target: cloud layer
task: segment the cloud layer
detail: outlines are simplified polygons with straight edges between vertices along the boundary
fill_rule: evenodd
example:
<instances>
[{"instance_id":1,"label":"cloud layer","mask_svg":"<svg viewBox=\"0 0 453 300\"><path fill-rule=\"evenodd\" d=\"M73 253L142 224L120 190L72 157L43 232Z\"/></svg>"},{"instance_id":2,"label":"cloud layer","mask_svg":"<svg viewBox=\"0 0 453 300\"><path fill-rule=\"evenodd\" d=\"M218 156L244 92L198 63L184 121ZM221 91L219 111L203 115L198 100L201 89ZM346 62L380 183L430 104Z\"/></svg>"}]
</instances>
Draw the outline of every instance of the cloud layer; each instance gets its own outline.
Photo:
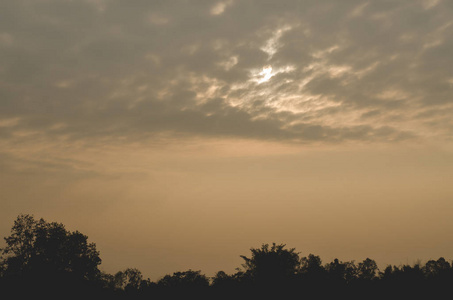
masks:
<instances>
[{"instance_id":1,"label":"cloud layer","mask_svg":"<svg viewBox=\"0 0 453 300\"><path fill-rule=\"evenodd\" d=\"M66 140L141 140L157 136L180 136L231 137L299 142L395 141L413 138L430 138L451 139L453 131L452 113L453 71L451 55L453 51L453 5L448 1L310 1L201 1L37 0L5 0L0 5L0 139L17 141L41 137Z\"/></svg>"}]
</instances>

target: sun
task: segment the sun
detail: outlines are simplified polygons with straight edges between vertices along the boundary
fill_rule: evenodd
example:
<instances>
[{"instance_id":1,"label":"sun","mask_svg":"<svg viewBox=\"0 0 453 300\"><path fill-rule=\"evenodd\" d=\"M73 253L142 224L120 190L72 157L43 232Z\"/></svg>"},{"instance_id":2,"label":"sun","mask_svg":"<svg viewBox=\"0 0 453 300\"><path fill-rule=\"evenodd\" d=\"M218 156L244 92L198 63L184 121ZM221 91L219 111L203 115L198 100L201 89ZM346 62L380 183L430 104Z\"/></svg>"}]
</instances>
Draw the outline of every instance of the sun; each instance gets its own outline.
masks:
<instances>
[{"instance_id":1,"label":"sun","mask_svg":"<svg viewBox=\"0 0 453 300\"><path fill-rule=\"evenodd\" d=\"M273 74L273 68L270 66L265 66L267 67L263 67L263 69L257 75L258 79L257 77L256 81L258 84L266 82L270 80L275 74L274 72Z\"/></svg>"}]
</instances>

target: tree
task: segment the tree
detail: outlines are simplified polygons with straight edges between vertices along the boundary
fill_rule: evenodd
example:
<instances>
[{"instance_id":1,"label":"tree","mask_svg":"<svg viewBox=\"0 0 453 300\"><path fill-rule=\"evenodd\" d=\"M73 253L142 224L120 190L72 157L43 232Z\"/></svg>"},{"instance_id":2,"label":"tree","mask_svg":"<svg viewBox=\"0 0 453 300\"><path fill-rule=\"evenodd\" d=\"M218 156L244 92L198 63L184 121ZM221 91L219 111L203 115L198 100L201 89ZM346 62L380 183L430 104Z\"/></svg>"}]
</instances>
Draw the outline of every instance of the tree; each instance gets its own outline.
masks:
<instances>
[{"instance_id":1,"label":"tree","mask_svg":"<svg viewBox=\"0 0 453 300\"><path fill-rule=\"evenodd\" d=\"M406 265L398 266L400 267L388 265L380 275L380 277L386 284L390 284L397 285L401 287L418 286L424 279L424 275L423 270L419 263L412 266Z\"/></svg>"},{"instance_id":2,"label":"tree","mask_svg":"<svg viewBox=\"0 0 453 300\"><path fill-rule=\"evenodd\" d=\"M218 271L213 278L213 286L218 287L229 287L235 284L235 277L227 274L223 271Z\"/></svg>"},{"instance_id":3,"label":"tree","mask_svg":"<svg viewBox=\"0 0 453 300\"><path fill-rule=\"evenodd\" d=\"M440 257L437 261L433 260L428 260L423 268L423 270L425 274L428 278L433 278L438 277L445 276L450 273L451 273L451 267L450 263L446 261L443 257Z\"/></svg>"},{"instance_id":4,"label":"tree","mask_svg":"<svg viewBox=\"0 0 453 300\"><path fill-rule=\"evenodd\" d=\"M129 291L138 290L144 285L146 285L147 280L144 280L141 271L135 268L128 268L123 271L120 271L107 279L111 282L110 286L117 290L124 290Z\"/></svg>"},{"instance_id":5,"label":"tree","mask_svg":"<svg viewBox=\"0 0 453 300\"><path fill-rule=\"evenodd\" d=\"M88 237L77 231L73 232L66 230L64 225L56 222L49 223L42 219L36 221L32 215L19 215L15 221L11 231L11 235L5 238L6 246L0 251L5 257L3 261L6 276L11 275L19 276L28 275L35 273L44 274L60 274L64 273L80 279L95 279L100 273L98 267L101 262L98 252L94 243L88 243Z\"/></svg>"},{"instance_id":6,"label":"tree","mask_svg":"<svg viewBox=\"0 0 453 300\"><path fill-rule=\"evenodd\" d=\"M335 282L341 282L348 283L352 281L355 277L356 275L356 271L357 267L355 265L354 261L346 262L339 261L338 259L333 259L335 260L331 262L325 266L326 271L329 279Z\"/></svg>"},{"instance_id":7,"label":"tree","mask_svg":"<svg viewBox=\"0 0 453 300\"><path fill-rule=\"evenodd\" d=\"M226 274L224 271L218 271L212 279L212 286L218 288L227 289L236 288L240 286L241 284L245 284L244 272L239 271L231 275Z\"/></svg>"},{"instance_id":8,"label":"tree","mask_svg":"<svg viewBox=\"0 0 453 300\"><path fill-rule=\"evenodd\" d=\"M44 223L43 219L36 221L31 215L19 215L15 221L11 230L11 235L4 238L6 242L7 246L1 250L1 253L6 256L3 260L2 263L4 267L5 274L18 274L24 271L29 264L31 258L33 253L34 244L36 239L36 229Z\"/></svg>"},{"instance_id":9,"label":"tree","mask_svg":"<svg viewBox=\"0 0 453 300\"><path fill-rule=\"evenodd\" d=\"M369 258L367 258L362 262L358 264L357 269L357 273L358 279L368 280L372 280L376 278L376 275L379 270L375 261Z\"/></svg>"},{"instance_id":10,"label":"tree","mask_svg":"<svg viewBox=\"0 0 453 300\"><path fill-rule=\"evenodd\" d=\"M294 248L289 249L285 249L285 244L276 245L274 242L271 247L269 244L264 244L259 248L251 248L252 254L250 258L242 255L240 256L246 262L242 265L245 270L246 275L250 276L255 283L262 284L270 284L275 283L279 284L290 279L294 278L299 269L300 263L299 255Z\"/></svg>"},{"instance_id":11,"label":"tree","mask_svg":"<svg viewBox=\"0 0 453 300\"><path fill-rule=\"evenodd\" d=\"M310 253L308 257L303 257L301 260L301 265L300 272L312 278L318 279L322 278L325 274L326 272L322 265L322 262L320 258L321 257L311 254Z\"/></svg>"},{"instance_id":12,"label":"tree","mask_svg":"<svg viewBox=\"0 0 453 300\"><path fill-rule=\"evenodd\" d=\"M177 289L175 290L182 289L196 289L205 288L209 286L209 279L205 275L201 274L201 271L194 271L189 269L188 271L180 272L176 272L171 275L167 275L158 281L158 286L166 288Z\"/></svg>"}]
</instances>

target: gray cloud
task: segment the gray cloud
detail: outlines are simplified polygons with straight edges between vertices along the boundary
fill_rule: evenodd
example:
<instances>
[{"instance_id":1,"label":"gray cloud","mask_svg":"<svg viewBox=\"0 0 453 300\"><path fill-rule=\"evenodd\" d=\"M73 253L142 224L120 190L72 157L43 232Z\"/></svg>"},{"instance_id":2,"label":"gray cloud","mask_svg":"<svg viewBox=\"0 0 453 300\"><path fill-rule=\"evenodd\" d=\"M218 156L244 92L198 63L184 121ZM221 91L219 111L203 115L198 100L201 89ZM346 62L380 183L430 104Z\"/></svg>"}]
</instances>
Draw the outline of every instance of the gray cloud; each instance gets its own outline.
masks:
<instances>
[{"instance_id":1,"label":"gray cloud","mask_svg":"<svg viewBox=\"0 0 453 300\"><path fill-rule=\"evenodd\" d=\"M144 1L94 0L65 1L7 0L0 3L0 138L20 140L22 132L33 132L38 135L63 137L76 140L123 137L136 140L162 133L190 136L233 137L294 141L298 142L393 141L416 137L447 137L451 135L452 121L443 117L452 107L453 72L451 54L453 49L452 26L453 7L446 1L305 1L230 1L216 10L212 1Z\"/></svg>"}]
</instances>

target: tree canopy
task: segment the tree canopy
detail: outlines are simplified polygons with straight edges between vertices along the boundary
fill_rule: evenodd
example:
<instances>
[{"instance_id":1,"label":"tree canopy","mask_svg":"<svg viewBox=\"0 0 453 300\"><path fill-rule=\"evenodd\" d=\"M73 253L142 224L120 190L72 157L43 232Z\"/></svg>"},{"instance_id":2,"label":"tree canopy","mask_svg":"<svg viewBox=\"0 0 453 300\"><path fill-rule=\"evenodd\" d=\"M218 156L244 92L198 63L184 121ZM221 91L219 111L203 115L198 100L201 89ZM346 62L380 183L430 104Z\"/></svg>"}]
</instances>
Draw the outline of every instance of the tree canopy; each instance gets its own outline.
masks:
<instances>
[{"instance_id":1,"label":"tree canopy","mask_svg":"<svg viewBox=\"0 0 453 300\"><path fill-rule=\"evenodd\" d=\"M68 273L80 279L88 279L92 280L98 276L100 272L98 267L101 263L101 259L94 243L89 243L87 236L77 231L73 232L66 230L63 224L54 222L48 223L44 219L36 220L30 215L19 215L15 221L9 236L5 237L6 247L0 250L4 257L3 264L4 273L8 275L14 275L18 276L27 275L38 272L41 274L44 272L48 274Z\"/></svg>"},{"instance_id":2,"label":"tree canopy","mask_svg":"<svg viewBox=\"0 0 453 300\"><path fill-rule=\"evenodd\" d=\"M69 292L82 298L87 298L88 294L97 299L106 298L153 298L179 299L188 295L203 296L207 299L232 298L237 299L241 297L245 299L270 296L289 297L300 292L305 297L324 299L345 295L349 298L361 298L364 294L397 299L419 296L424 294L432 298L434 292L438 294L449 289L453 281L453 264L442 257L436 260L429 260L424 264L388 266L381 272L376 262L369 258L357 263L350 261L344 262L336 259L324 265L319 256L312 254L303 257L293 248L287 248L285 244L263 244L257 248L251 248L249 255L239 255L243 260L242 268L238 268L236 273L230 274L220 271L211 278L205 275L199 270L180 271L164 276L156 282L144 278L140 270L133 268L128 268L113 275L99 271L101 260L95 244L88 242L88 237L78 231L68 231L62 223L46 221L26 214L18 216L13 225L9 236L5 237L6 246L0 250L0 292L8 290L16 293L26 291L33 295L41 293L47 295L52 291L58 296Z\"/></svg>"},{"instance_id":3,"label":"tree canopy","mask_svg":"<svg viewBox=\"0 0 453 300\"><path fill-rule=\"evenodd\" d=\"M245 261L243 265L246 274L252 278L256 283L268 284L271 282L279 282L290 279L298 272L300 264L300 259L298 254L294 248L286 249L286 245L273 243L271 246L268 244L264 244L259 248L251 248L251 258L241 255L241 258Z\"/></svg>"}]
</instances>

